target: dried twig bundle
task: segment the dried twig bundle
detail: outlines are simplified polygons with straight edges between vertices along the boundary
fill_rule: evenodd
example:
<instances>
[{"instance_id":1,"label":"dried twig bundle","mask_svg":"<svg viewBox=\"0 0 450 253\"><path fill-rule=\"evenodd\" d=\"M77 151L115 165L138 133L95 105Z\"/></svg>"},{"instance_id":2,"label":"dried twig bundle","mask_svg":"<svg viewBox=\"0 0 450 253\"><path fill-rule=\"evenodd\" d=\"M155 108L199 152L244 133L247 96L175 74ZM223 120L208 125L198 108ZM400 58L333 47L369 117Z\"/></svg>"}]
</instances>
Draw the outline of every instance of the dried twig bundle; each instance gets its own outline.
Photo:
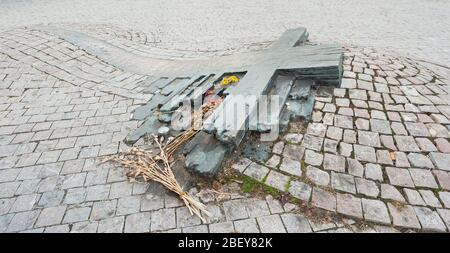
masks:
<instances>
[{"instance_id":1,"label":"dried twig bundle","mask_svg":"<svg viewBox=\"0 0 450 253\"><path fill-rule=\"evenodd\" d=\"M181 188L174 175L165 152L161 145L161 143L155 136L155 141L159 147L160 151L159 155L154 155L142 149L134 147L127 152L120 156L110 157L107 159L120 164L128 169L127 176L133 178L138 178L142 177L144 181L148 182L148 181L152 180L160 183L170 190L179 195L191 213L197 215L202 221L206 221L202 216L202 212L210 217L210 213L206 209L205 205L192 197Z\"/></svg>"},{"instance_id":2,"label":"dried twig bundle","mask_svg":"<svg viewBox=\"0 0 450 253\"><path fill-rule=\"evenodd\" d=\"M175 151L181 146L193 137L195 136L195 134L201 130L201 125L203 121L203 118L207 115L209 111L217 106L217 102L210 102L212 103L202 105L201 108L193 113L193 123L191 127L192 128L190 128L179 135L167 144L164 148L168 158L170 158Z\"/></svg>"},{"instance_id":3,"label":"dried twig bundle","mask_svg":"<svg viewBox=\"0 0 450 253\"><path fill-rule=\"evenodd\" d=\"M142 177L143 180L147 182L151 180L158 182L165 186L168 189L179 195L191 213L197 215L202 221L206 220L202 217L202 213L210 217L210 213L206 209L205 205L192 197L186 192L181 187L173 174L169 160L175 151L182 145L192 138L200 129L199 127L195 127L196 122L202 122L203 118L211 109L216 107L217 103L204 104L199 111L195 112L193 116L194 120L194 124L187 130L172 140L163 148L160 140L155 136L153 137L155 142L158 146L160 151L157 155L136 147L131 148L128 152L124 152L119 156L108 157L107 160L117 162L128 169L127 176L136 179Z\"/></svg>"}]
</instances>

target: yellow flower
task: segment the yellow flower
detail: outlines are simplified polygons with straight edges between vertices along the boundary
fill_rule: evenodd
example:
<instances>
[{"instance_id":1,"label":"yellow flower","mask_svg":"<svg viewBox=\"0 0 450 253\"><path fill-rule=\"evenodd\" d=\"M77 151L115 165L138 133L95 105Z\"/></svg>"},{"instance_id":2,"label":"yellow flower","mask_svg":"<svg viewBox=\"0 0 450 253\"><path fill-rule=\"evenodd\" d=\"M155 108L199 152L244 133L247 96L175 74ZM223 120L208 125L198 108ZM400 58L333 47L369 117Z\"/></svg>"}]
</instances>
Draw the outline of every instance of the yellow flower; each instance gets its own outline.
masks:
<instances>
[{"instance_id":1,"label":"yellow flower","mask_svg":"<svg viewBox=\"0 0 450 253\"><path fill-rule=\"evenodd\" d=\"M221 82L221 85L228 85L230 82L228 78L223 78Z\"/></svg>"},{"instance_id":2,"label":"yellow flower","mask_svg":"<svg viewBox=\"0 0 450 253\"><path fill-rule=\"evenodd\" d=\"M229 77L229 80L233 83L235 83L239 81L239 78L236 76L233 76Z\"/></svg>"},{"instance_id":3,"label":"yellow flower","mask_svg":"<svg viewBox=\"0 0 450 253\"><path fill-rule=\"evenodd\" d=\"M239 81L239 78L236 76L231 76L229 77L224 77L221 82L220 84L223 85L227 85L231 83L235 83Z\"/></svg>"}]
</instances>

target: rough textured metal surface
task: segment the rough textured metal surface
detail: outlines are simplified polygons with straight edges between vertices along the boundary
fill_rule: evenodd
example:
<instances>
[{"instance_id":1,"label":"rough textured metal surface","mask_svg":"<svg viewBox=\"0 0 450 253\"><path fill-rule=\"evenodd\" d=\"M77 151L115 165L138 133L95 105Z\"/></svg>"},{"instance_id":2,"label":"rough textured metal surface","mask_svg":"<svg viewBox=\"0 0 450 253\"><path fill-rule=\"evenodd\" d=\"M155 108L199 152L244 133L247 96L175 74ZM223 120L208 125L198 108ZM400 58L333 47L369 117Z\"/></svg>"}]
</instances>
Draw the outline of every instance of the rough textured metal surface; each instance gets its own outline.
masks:
<instances>
[{"instance_id":1,"label":"rough textured metal surface","mask_svg":"<svg viewBox=\"0 0 450 253\"><path fill-rule=\"evenodd\" d=\"M173 60L146 57L123 50L105 41L83 33L54 27L37 28L39 29L54 34L65 40L78 45L89 53L118 68L129 72L149 76L141 82L143 93L152 94L151 98L143 105L134 110L133 119L144 120L143 124L126 137L126 142L131 145L147 134L156 134L159 128L182 118L185 108L179 106L184 102L192 102L202 100L208 91L211 99L223 100L204 121L204 130L210 134L207 139L211 139L213 135L228 148L220 150L218 158L220 161L208 166L198 162L199 155L204 155L210 141L204 147L194 144L193 153L188 155L186 164L189 169L207 174L216 172L226 150L238 147L248 130L256 130L265 132L278 131L279 121L284 105L288 104L288 119L294 116L308 118L312 108L313 100L309 94L312 81L336 85L340 83L342 71L342 49L336 45L311 45L306 43L308 34L305 28L288 29L270 48L256 52L245 53L205 59ZM278 95L280 99L270 104L277 103L279 108L267 112L267 117L254 119L262 112L260 98L265 95ZM223 87L218 84L224 75L237 75L239 79L238 83ZM295 80L310 80L305 83L297 81L292 92L290 92Z\"/></svg>"},{"instance_id":2,"label":"rough textured metal surface","mask_svg":"<svg viewBox=\"0 0 450 253\"><path fill-rule=\"evenodd\" d=\"M149 116L157 111L164 112L158 116L160 121L167 122L171 120L171 114L179 105L183 99L193 100L201 98L207 90L220 80L224 73L244 73L238 85L225 88L223 92L226 96L224 101L204 123L205 131L215 134L218 139L232 146L238 146L248 129L248 118L255 114L258 107L258 100L249 100L242 103L237 95L254 95L279 94L278 87L274 84L280 70L299 79L318 80L335 84L339 83L341 70L342 53L340 47L323 45L311 46L298 46L304 43L307 37L306 29L300 28L286 31L280 39L270 49L260 52L228 56L206 60L197 60L175 61L153 59L138 57L134 64L137 68L131 70L140 72L139 68L149 68L143 72L157 73L164 76L146 85L156 93L146 104L136 109L133 115L135 119L143 120L149 117L149 123L145 123L126 139L130 144L136 141L147 132L152 133L153 118ZM305 102L296 101L307 96L310 89L300 84L294 85L295 90L288 96L294 115L307 117L311 110L312 100L307 98ZM104 51L99 57L105 57L105 60L124 68L133 68L122 63L131 64L128 58L137 58L129 52L121 52L122 57L109 58L109 51L117 51L111 46L106 46L101 49L87 49L98 53ZM229 122L219 115L233 115L235 111L247 111L247 115L237 121ZM73 40L81 40L80 36L60 30L55 30L62 36L67 36ZM267 132L271 128L262 122L256 129ZM286 92L283 93L281 102L282 106L286 100ZM96 43L92 43L88 48L95 47ZM82 39L91 40L87 35ZM278 111L274 118L282 112ZM167 74L168 68L172 72Z\"/></svg>"},{"instance_id":3,"label":"rough textured metal surface","mask_svg":"<svg viewBox=\"0 0 450 253\"><path fill-rule=\"evenodd\" d=\"M195 173L199 173L203 176L211 177L215 176L218 171L223 160L226 154L230 149L222 143L217 140L214 136L207 133L201 131L185 146L184 151L186 155L186 166L188 171Z\"/></svg>"},{"instance_id":4,"label":"rough textured metal surface","mask_svg":"<svg viewBox=\"0 0 450 253\"><path fill-rule=\"evenodd\" d=\"M218 71L237 72L247 71L253 67L258 66L267 66L274 70L279 69L291 69L306 77L335 80L339 79L336 74L339 69L342 53L341 48L337 45L310 45L296 46L306 40L307 36L306 29L303 28L287 30L275 44L272 48L256 52L238 54L219 57L213 57L209 59L187 60L178 60L180 61L151 58L138 55L131 52L127 52L109 43L88 35L79 32L53 27L37 27L37 29L49 32L58 36L79 46L88 52L113 65L121 69L140 74L147 75L149 74L157 76L190 76L194 73L202 72L207 73L214 73Z\"/></svg>"}]
</instances>

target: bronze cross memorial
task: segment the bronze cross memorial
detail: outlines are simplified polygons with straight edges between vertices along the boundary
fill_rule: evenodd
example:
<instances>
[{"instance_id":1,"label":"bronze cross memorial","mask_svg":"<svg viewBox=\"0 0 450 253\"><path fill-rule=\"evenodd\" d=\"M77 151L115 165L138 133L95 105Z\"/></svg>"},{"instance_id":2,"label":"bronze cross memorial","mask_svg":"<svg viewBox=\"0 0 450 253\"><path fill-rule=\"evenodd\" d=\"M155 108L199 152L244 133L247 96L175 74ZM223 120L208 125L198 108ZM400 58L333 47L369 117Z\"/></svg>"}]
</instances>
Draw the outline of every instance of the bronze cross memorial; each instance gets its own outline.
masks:
<instances>
[{"instance_id":1,"label":"bronze cross memorial","mask_svg":"<svg viewBox=\"0 0 450 253\"><path fill-rule=\"evenodd\" d=\"M208 92L212 91L223 100L204 121L199 137L192 140L185 149L187 156L187 166L203 172L204 168L196 168L195 159L202 159L213 153L219 156L216 163L220 163L223 155L240 144L247 131L252 130L266 132L279 125L268 122L267 117L259 117L263 110L268 110L269 117L279 119L290 105L290 117L297 116L309 117L312 109L313 99L309 92L312 85L325 84L339 86L342 73L342 48L338 45L315 45L307 43L308 33L305 28L288 29L270 48L264 50L202 59L173 60L151 58L127 52L103 41L80 33L51 27L52 32L77 45L120 69L149 76L139 84L143 87L142 91L153 95L147 103L135 109L132 118L144 121L138 128L130 133L125 140L129 144L134 143L147 134L158 134L158 130L165 126L178 117L182 103L203 100ZM271 109L260 109L261 96L277 96L277 105ZM221 78L233 75L239 77L239 81L235 84L224 86L219 85ZM214 140L208 141L203 140L214 136ZM216 164L213 170L217 170L218 165Z\"/></svg>"}]
</instances>

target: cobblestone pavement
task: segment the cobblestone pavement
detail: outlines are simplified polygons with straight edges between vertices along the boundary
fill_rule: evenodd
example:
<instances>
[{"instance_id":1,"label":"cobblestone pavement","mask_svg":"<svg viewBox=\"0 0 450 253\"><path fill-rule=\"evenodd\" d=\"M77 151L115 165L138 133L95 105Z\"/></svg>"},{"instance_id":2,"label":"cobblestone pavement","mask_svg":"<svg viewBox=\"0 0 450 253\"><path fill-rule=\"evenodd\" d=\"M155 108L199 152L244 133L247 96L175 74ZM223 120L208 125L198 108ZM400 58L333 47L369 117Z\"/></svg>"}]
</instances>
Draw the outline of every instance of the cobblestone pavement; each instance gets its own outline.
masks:
<instances>
[{"instance_id":1,"label":"cobblestone pavement","mask_svg":"<svg viewBox=\"0 0 450 253\"><path fill-rule=\"evenodd\" d=\"M311 38L317 41L351 43L361 46L369 46L381 49L389 49L450 67L450 33L448 27L450 20L450 1L406 0L391 1L387 0L372 1L350 0L327 1L323 0L282 0L277 2L252 0L244 1L234 0L224 1L206 0L184 1L136 0L121 1L99 0L94 2L86 0L72 1L68 0L52 1L48 0L30 1L4 0L0 2L0 12L2 16L0 23L0 29L8 29L14 26L53 23L111 24L148 33L148 42L157 41L161 47L196 51L215 50L227 50L240 47L244 44L276 40L285 29L301 26L307 27L311 34Z\"/></svg>"},{"instance_id":2,"label":"cobblestone pavement","mask_svg":"<svg viewBox=\"0 0 450 253\"><path fill-rule=\"evenodd\" d=\"M130 120L131 112L151 97L140 93L139 83L147 76L124 72L73 45L37 28L4 29L0 35L0 232L375 232L448 231L450 227L450 114L448 81L410 59L381 53L367 48L346 47L344 80L341 88L319 90L310 124L293 124L277 143L270 144L270 158L266 161L244 158L230 168L282 192L282 198L244 193L237 181L224 185L218 193L208 189L195 188L190 191L208 206L213 215L205 223L190 215L181 202L171 194L152 192L148 184L127 182L123 169L109 163L101 163L101 156L115 154L127 147L120 141L141 122ZM178 47L168 50L149 42L150 33L121 29L111 25L66 25L61 26L81 31L103 39L125 50L148 56L173 59L211 56L258 49L268 46L269 42L260 43L262 37L273 40L284 28L274 28L260 38L250 39L226 50L187 48ZM18 17L9 23L19 25L29 22L23 17ZM426 50L439 50L432 46Z\"/></svg>"},{"instance_id":3,"label":"cobblestone pavement","mask_svg":"<svg viewBox=\"0 0 450 253\"><path fill-rule=\"evenodd\" d=\"M360 220L393 226L399 228L446 232L450 226L449 214L450 178L450 105L449 86L432 72L410 60L386 56L367 49L348 48L345 54L343 80L340 88L336 88L328 93L319 89L315 104L311 122L303 129L294 124L289 132L274 145L267 161L259 161L243 158L232 166L246 175L308 203L313 206Z\"/></svg>"}]
</instances>

